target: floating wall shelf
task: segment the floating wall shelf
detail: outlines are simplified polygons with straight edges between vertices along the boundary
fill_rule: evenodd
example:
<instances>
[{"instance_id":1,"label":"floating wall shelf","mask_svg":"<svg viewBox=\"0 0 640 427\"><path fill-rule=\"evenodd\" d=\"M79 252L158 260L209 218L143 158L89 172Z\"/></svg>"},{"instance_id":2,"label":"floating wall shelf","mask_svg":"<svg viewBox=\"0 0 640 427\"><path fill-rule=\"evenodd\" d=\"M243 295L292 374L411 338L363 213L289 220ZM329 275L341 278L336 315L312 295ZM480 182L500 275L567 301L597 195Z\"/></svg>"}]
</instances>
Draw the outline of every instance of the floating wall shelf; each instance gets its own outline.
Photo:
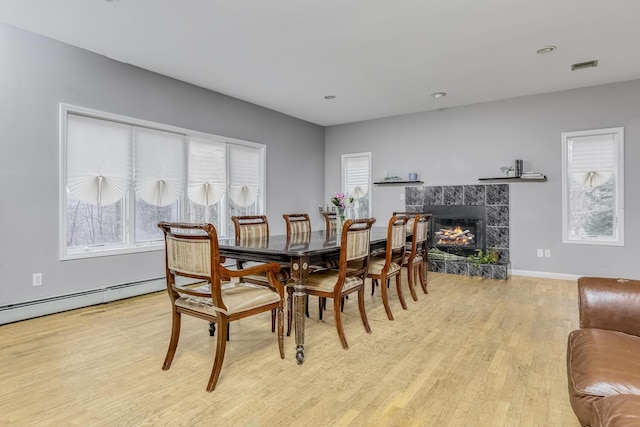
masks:
<instances>
[{"instance_id":1,"label":"floating wall shelf","mask_svg":"<svg viewBox=\"0 0 640 427\"><path fill-rule=\"evenodd\" d=\"M398 181L392 180L388 180L390 181L386 181L374 182L375 185L420 185L424 183L423 181L412 181L404 180L400 181L399 179Z\"/></svg>"},{"instance_id":2,"label":"floating wall shelf","mask_svg":"<svg viewBox=\"0 0 640 427\"><path fill-rule=\"evenodd\" d=\"M543 175L542 177L533 177L529 178L517 177L497 177L483 178L479 178L479 181L490 181L523 182L542 182L547 180L547 177Z\"/></svg>"}]
</instances>

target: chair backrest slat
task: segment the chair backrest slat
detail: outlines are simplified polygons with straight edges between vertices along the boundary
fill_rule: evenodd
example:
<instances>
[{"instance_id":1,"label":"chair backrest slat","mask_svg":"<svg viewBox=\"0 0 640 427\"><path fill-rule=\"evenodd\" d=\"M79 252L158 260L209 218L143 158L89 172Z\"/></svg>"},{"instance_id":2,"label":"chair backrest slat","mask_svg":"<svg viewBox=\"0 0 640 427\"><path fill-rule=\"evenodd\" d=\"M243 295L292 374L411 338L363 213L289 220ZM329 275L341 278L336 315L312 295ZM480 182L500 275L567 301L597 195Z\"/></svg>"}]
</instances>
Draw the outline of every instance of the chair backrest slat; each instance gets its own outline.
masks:
<instances>
[{"instance_id":1,"label":"chair backrest slat","mask_svg":"<svg viewBox=\"0 0 640 427\"><path fill-rule=\"evenodd\" d=\"M286 234L291 235L303 233L311 233L311 224L310 219L308 214L283 214L286 226Z\"/></svg>"},{"instance_id":2,"label":"chair backrest slat","mask_svg":"<svg viewBox=\"0 0 640 427\"><path fill-rule=\"evenodd\" d=\"M211 263L210 244L207 240L197 239L186 239L168 235L166 239L167 260L169 269L179 273L203 276L211 276Z\"/></svg>"},{"instance_id":3,"label":"chair backrest slat","mask_svg":"<svg viewBox=\"0 0 640 427\"><path fill-rule=\"evenodd\" d=\"M333 212L323 212L322 214L325 220L325 230L329 232L336 232L337 230L338 219L337 218L337 213Z\"/></svg>"},{"instance_id":4,"label":"chair backrest slat","mask_svg":"<svg viewBox=\"0 0 640 427\"><path fill-rule=\"evenodd\" d=\"M392 224L391 241L391 249L394 250L405 247L406 243L406 230L405 226L404 221L396 221Z\"/></svg>"},{"instance_id":5,"label":"chair backrest slat","mask_svg":"<svg viewBox=\"0 0 640 427\"><path fill-rule=\"evenodd\" d=\"M347 231L346 248L346 257L347 261L353 261L351 260L362 258L370 254L370 229L365 229L361 230Z\"/></svg>"},{"instance_id":6,"label":"chair backrest slat","mask_svg":"<svg viewBox=\"0 0 640 427\"><path fill-rule=\"evenodd\" d=\"M267 217L263 215L256 215L254 216L232 216L232 222L234 223L234 227L236 239L241 241L259 239L265 239L269 236L269 231Z\"/></svg>"}]
</instances>

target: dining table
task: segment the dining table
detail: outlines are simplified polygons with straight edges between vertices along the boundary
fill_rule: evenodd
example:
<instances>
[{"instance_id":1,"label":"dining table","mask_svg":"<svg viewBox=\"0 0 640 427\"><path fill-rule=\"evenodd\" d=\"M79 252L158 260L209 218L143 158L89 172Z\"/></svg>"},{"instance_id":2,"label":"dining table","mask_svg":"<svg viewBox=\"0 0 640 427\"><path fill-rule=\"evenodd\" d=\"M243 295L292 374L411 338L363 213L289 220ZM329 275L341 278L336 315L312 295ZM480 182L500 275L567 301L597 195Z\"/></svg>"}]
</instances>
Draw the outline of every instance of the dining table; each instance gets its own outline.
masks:
<instances>
[{"instance_id":1,"label":"dining table","mask_svg":"<svg viewBox=\"0 0 640 427\"><path fill-rule=\"evenodd\" d=\"M317 265L325 265L331 261L339 259L341 239L340 233L323 231L313 231L308 233L300 233L292 235L271 235L259 238L240 240L233 238L220 238L219 243L219 250L221 255L230 258L259 262L277 262L284 268L289 269L288 286L293 286L294 321L297 365L301 365L304 361L304 332L306 295L305 290L305 282L309 275L310 267ZM376 250L385 246L387 238L387 227L372 227L370 237L371 251Z\"/></svg>"}]
</instances>

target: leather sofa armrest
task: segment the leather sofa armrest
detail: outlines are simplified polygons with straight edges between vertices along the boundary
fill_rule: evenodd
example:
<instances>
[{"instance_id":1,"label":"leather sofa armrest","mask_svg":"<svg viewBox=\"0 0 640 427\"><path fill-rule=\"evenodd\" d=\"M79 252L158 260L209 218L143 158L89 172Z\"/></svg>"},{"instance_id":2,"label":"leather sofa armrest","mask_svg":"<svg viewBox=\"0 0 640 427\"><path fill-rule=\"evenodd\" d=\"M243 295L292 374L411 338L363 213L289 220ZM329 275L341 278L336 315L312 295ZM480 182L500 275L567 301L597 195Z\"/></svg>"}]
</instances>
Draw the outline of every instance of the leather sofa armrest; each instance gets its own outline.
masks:
<instances>
[{"instance_id":1,"label":"leather sofa armrest","mask_svg":"<svg viewBox=\"0 0 640 427\"><path fill-rule=\"evenodd\" d=\"M594 277L582 277L578 279L579 301L580 328L594 328L618 331L633 335L640 336L640 280L636 280Z\"/></svg>"}]
</instances>

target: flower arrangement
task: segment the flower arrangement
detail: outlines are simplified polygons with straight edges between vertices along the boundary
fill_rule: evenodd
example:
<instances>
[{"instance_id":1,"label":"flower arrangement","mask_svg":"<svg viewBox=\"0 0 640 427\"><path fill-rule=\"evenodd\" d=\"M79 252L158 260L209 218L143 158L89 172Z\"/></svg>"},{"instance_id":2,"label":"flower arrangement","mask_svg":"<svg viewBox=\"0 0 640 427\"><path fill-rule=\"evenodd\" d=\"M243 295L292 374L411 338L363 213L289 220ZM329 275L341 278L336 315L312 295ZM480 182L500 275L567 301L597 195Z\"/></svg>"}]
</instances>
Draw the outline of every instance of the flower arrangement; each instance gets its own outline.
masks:
<instances>
[{"instance_id":1,"label":"flower arrangement","mask_svg":"<svg viewBox=\"0 0 640 427\"><path fill-rule=\"evenodd\" d=\"M345 218L345 209L352 204L354 200L353 197L347 195L343 193L336 193L334 197L331 200L332 204L336 206L338 211L338 215L340 218L340 222L343 223Z\"/></svg>"}]
</instances>

